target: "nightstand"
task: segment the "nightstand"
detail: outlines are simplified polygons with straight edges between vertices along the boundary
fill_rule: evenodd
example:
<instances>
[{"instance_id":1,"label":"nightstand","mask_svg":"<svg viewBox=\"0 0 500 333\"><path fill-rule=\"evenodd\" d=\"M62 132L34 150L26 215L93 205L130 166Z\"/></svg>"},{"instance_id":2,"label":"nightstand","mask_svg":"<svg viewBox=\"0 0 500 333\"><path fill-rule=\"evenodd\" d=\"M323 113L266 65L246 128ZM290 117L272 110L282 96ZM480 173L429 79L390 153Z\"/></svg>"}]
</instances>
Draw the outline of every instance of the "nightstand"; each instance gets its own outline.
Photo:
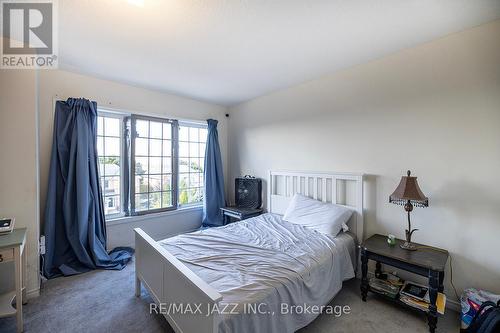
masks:
<instances>
[{"instance_id":1,"label":"nightstand","mask_svg":"<svg viewBox=\"0 0 500 333\"><path fill-rule=\"evenodd\" d=\"M26 282L26 256L25 245L27 228L18 228L7 234L0 235L0 263L5 263L10 261L14 261L15 291L10 292L0 295L0 318L12 316L16 316L17 332L23 332L23 317L22 310L23 306L26 302L25 288ZM12 305L15 298L16 304L16 309Z\"/></svg>"},{"instance_id":2,"label":"nightstand","mask_svg":"<svg viewBox=\"0 0 500 333\"><path fill-rule=\"evenodd\" d=\"M251 208L247 208L233 207L230 206L226 207L220 208L223 214L224 221L224 225L225 225L231 222L231 218L233 218L237 220L243 220L260 215L261 213L262 215L263 209L261 208L257 208L255 209Z\"/></svg>"},{"instance_id":3,"label":"nightstand","mask_svg":"<svg viewBox=\"0 0 500 333\"><path fill-rule=\"evenodd\" d=\"M429 278L428 280L430 305L428 311L424 311L428 318L429 332L434 333L436 328L438 315L437 310L436 303L438 292L443 292L443 286L445 266L448 259L448 252L445 250L414 243L419 249L412 251L405 250L400 248L400 244L405 242L397 238L395 246L390 246L387 242L387 236L376 234L369 238L360 246L361 250L362 275L361 292L362 300L366 301L368 291L374 291L370 289L367 275L368 271L368 260L372 260L376 261L376 275L381 272L381 263L385 264ZM415 309L404 303L397 297L394 301L401 305Z\"/></svg>"}]
</instances>

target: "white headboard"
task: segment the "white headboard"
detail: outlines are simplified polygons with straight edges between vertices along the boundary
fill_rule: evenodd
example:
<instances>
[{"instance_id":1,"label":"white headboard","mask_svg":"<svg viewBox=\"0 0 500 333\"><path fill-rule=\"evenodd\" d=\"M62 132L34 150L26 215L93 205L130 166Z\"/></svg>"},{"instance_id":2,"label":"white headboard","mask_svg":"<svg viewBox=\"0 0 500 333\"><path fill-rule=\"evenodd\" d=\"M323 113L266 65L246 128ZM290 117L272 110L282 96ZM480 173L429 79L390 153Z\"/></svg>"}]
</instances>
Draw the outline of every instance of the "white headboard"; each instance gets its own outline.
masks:
<instances>
[{"instance_id":1,"label":"white headboard","mask_svg":"<svg viewBox=\"0 0 500 333\"><path fill-rule=\"evenodd\" d=\"M348 223L351 232L355 234L359 243L363 241L364 220L363 219L363 174L357 174L320 172L281 171L275 171L273 170L269 172L268 194L268 211L272 213L283 215L291 199L296 192L324 202L328 202L346 206L355 210L355 212Z\"/></svg>"}]
</instances>

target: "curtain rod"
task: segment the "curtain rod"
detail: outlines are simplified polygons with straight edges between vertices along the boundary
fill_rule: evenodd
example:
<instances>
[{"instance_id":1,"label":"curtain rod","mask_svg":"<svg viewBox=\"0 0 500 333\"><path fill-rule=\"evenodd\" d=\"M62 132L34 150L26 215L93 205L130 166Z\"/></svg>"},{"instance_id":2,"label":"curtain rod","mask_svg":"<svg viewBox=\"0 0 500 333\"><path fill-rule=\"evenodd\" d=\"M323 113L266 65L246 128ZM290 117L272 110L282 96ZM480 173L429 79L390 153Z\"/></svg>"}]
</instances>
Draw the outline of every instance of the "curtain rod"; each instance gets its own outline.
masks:
<instances>
[{"instance_id":1,"label":"curtain rod","mask_svg":"<svg viewBox=\"0 0 500 333\"><path fill-rule=\"evenodd\" d=\"M119 108L108 106L101 106L98 103L98 110L101 110L105 112L125 115L129 115L134 114L153 117L163 116L171 119L175 119L182 123L189 124L202 125L206 125L206 120L202 119L193 119L181 118L174 116L170 116L167 114L151 113L139 111L135 111L125 108ZM56 101L64 101L68 98L63 98L56 94L53 98L53 106L55 106ZM112 103L108 101L108 105L112 105ZM86 99L92 100L92 98L88 98Z\"/></svg>"}]
</instances>

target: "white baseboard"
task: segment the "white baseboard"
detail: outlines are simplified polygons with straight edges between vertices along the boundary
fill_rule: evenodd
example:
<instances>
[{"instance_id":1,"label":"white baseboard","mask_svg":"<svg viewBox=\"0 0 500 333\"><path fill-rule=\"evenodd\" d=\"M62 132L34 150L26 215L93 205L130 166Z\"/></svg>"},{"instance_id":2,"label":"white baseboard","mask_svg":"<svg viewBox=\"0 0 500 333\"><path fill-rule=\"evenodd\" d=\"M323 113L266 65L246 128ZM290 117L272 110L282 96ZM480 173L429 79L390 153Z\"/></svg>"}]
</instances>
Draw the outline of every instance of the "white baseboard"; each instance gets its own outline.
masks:
<instances>
[{"instance_id":1,"label":"white baseboard","mask_svg":"<svg viewBox=\"0 0 500 333\"><path fill-rule=\"evenodd\" d=\"M461 306L459 301L449 299L447 295L446 309L447 308L457 312L461 312Z\"/></svg>"},{"instance_id":2,"label":"white baseboard","mask_svg":"<svg viewBox=\"0 0 500 333\"><path fill-rule=\"evenodd\" d=\"M40 296L40 289L38 288L36 289L34 289L26 292L26 295L28 299L32 299Z\"/></svg>"}]
</instances>

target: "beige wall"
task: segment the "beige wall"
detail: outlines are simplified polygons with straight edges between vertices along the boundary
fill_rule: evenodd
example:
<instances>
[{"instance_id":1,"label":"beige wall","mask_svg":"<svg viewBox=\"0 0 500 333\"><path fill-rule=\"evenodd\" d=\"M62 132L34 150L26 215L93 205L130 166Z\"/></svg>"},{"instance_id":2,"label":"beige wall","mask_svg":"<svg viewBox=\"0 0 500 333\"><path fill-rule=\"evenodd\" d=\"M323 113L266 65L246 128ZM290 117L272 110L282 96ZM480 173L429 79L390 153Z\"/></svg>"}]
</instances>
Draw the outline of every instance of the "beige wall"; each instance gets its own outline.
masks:
<instances>
[{"instance_id":1,"label":"beige wall","mask_svg":"<svg viewBox=\"0 0 500 333\"><path fill-rule=\"evenodd\" d=\"M227 166L226 152L227 132L226 108L221 106L202 102L170 94L154 91L66 71L58 70L56 71L41 71L39 80L40 136L40 190L42 222L45 202L53 134L54 100L72 97L83 97L96 101L98 106L138 113L191 120L204 120L211 118L219 120L219 132L224 164ZM195 229L201 225L201 214L199 209L179 214L146 216L119 223L111 223L108 227L108 245L109 249L119 246L133 245L133 228L141 227L153 237L158 239L170 235Z\"/></svg>"},{"instance_id":2,"label":"beige wall","mask_svg":"<svg viewBox=\"0 0 500 333\"><path fill-rule=\"evenodd\" d=\"M15 227L27 227L28 231L26 247L27 259L27 291L29 296L37 294L39 287L39 276L38 240L39 233L38 202L38 165L36 159L37 136L36 95L36 72L32 70L0 70L0 216L16 218ZM2 269L0 273L0 292L14 289L13 267Z\"/></svg>"},{"instance_id":3,"label":"beige wall","mask_svg":"<svg viewBox=\"0 0 500 333\"><path fill-rule=\"evenodd\" d=\"M366 222L365 237L377 233L392 233L403 238L406 224L403 207L388 204L388 198L408 168L418 177L423 192L430 198L430 208L416 208L412 216L415 228L421 229L414 234L415 241L449 249L453 257L454 283L460 291L467 287L479 287L500 293L500 257L496 254L500 233L500 20L459 33L312 81L261 97L230 109L229 133L230 178L250 173L265 179L270 169L352 172L361 172L368 175L365 187ZM447 281L446 293L455 300Z\"/></svg>"},{"instance_id":4,"label":"beige wall","mask_svg":"<svg viewBox=\"0 0 500 333\"><path fill-rule=\"evenodd\" d=\"M54 111L54 100L72 97L83 97L97 101L99 106L132 112L190 120L204 120L211 118L219 120L219 131L223 162L227 167L227 121L225 116L226 108L216 105L168 94L59 70L42 70L38 72L23 70L0 70L0 157L0 216L15 216L17 226L27 226L29 231L27 246L29 256L28 263L28 291L34 293L39 291L39 278L38 240L41 227L43 232L43 220L52 142ZM155 238L163 238L170 235L195 229L201 224L201 209L171 213L167 216L153 215L112 223L108 227L108 243L109 249L118 246L133 245L133 227L141 227ZM3 282L0 290L7 290L13 285L8 277L1 275L1 281L7 281L7 288Z\"/></svg>"}]
</instances>

